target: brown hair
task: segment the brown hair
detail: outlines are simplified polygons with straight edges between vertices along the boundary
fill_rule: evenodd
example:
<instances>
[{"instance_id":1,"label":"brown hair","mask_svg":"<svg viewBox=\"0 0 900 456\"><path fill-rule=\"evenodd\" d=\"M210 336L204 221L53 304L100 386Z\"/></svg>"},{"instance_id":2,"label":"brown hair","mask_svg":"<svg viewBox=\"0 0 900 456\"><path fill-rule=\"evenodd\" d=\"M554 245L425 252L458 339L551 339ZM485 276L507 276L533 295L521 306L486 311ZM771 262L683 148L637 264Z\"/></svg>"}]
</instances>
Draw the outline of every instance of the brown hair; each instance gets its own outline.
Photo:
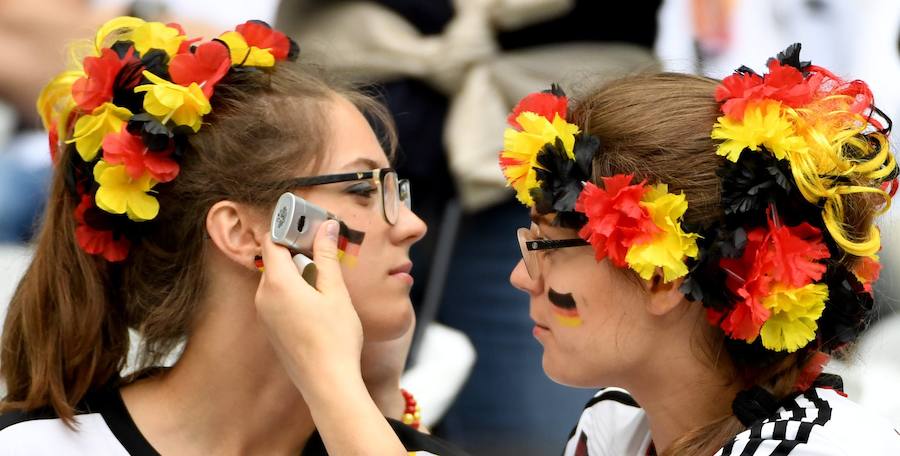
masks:
<instances>
[{"instance_id":1,"label":"brown hair","mask_svg":"<svg viewBox=\"0 0 900 456\"><path fill-rule=\"evenodd\" d=\"M637 180L668 184L670 193L684 192L690 202L684 220L687 225L707 227L723 219L720 178L717 174L725 159L716 155L716 143L709 137L712 127L721 111L713 95L719 80L670 72L630 76L609 82L581 98L573 110L572 119L584 131L600 139L600 149L593 165L593 183L601 185L601 177L622 173L634 174ZM755 366L742 358L743 354L730 349L735 345L726 344L721 333L706 347L699 347L708 354L720 352L723 344L732 361L734 381L744 388L756 385L763 387L779 400L791 394L802 369L812 353L808 350L781 356L766 364ZM744 427L734 415L730 414L678 438L663 454L672 455L712 455ZM873 221L877 200L859 195L851 195L845 202L849 208L845 213L843 221L851 233L864 237ZM857 258L846 255L839 261L849 267Z\"/></svg>"},{"instance_id":2,"label":"brown hair","mask_svg":"<svg viewBox=\"0 0 900 456\"><path fill-rule=\"evenodd\" d=\"M371 119L379 123L392 156L395 140L388 113L372 98L326 78L320 70L305 64L280 63L270 72L232 72L216 86L212 113L206 116L201 131L191 136L179 162L182 170L173 182L157 186L160 211L155 220L140 224L140 235L123 263L112 263L87 254L76 245L74 211L78 203L66 185L68 169L78 158L73 144L63 150L53 178L44 221L37 238L34 256L11 301L4 326L0 368L9 390L0 410L29 410L49 406L70 424L74 407L88 391L117 378L126 361L129 342L128 327L137 329L143 335L139 366L155 365L187 335L206 282L203 259L208 243L205 237L205 215L214 203L226 199L269 210L285 188L267 185L293 177L300 165L312 173L321 159L328 137L327 106L337 95L347 98Z\"/></svg>"}]
</instances>

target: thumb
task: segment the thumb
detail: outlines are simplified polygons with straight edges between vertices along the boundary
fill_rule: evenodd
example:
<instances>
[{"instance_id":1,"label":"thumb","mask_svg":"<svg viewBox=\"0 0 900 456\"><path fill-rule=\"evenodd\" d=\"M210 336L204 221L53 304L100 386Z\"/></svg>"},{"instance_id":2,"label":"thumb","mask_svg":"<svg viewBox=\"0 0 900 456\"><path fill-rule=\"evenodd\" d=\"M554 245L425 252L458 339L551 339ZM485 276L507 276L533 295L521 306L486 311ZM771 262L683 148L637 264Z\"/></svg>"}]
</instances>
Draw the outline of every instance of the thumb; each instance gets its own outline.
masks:
<instances>
[{"instance_id":1,"label":"thumb","mask_svg":"<svg viewBox=\"0 0 900 456\"><path fill-rule=\"evenodd\" d=\"M325 295L334 292L346 293L346 287L343 280L341 268L338 257L338 247L337 249L339 225L336 220L328 220L320 225L313 243L313 260L318 270L316 288Z\"/></svg>"}]
</instances>

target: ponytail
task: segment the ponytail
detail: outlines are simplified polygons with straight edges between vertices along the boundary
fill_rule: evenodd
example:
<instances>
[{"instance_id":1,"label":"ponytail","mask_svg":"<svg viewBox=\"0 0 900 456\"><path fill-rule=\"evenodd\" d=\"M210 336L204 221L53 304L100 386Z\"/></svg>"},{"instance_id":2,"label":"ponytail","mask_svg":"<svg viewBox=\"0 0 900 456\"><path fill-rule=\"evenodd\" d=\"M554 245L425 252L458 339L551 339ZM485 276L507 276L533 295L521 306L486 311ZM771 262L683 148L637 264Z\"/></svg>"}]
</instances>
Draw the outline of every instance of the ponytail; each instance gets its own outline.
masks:
<instances>
[{"instance_id":1,"label":"ponytail","mask_svg":"<svg viewBox=\"0 0 900 456\"><path fill-rule=\"evenodd\" d=\"M51 407L67 424L71 424L75 406L89 390L104 384L116 376L124 364L128 350L128 333L122 312L111 297L111 265L100 258L91 256L80 249L75 241L75 221L73 215L77 204L66 188L64 175L59 171L75 152L73 147L66 147L54 177L43 224L38 236L33 259L10 302L1 340L0 371L7 385L7 394L0 403L0 412Z\"/></svg>"}]
</instances>

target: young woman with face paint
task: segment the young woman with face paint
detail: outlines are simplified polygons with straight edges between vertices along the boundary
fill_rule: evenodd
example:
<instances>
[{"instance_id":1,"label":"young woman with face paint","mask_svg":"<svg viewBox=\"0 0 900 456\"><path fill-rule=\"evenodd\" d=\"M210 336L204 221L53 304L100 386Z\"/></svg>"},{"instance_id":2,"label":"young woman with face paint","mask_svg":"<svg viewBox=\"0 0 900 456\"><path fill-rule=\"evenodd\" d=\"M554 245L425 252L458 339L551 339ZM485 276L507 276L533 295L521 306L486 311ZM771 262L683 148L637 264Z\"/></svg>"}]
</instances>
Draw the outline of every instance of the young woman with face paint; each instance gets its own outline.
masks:
<instances>
[{"instance_id":1,"label":"young woman with face paint","mask_svg":"<svg viewBox=\"0 0 900 456\"><path fill-rule=\"evenodd\" d=\"M843 356L872 316L871 283L877 278L879 236L873 220L885 210L897 185L897 165L887 140L890 124L873 105L871 93L862 81L847 81L799 59L799 44L768 61L768 73L760 75L745 67L721 82L689 75L657 74L629 77L604 84L572 106L558 87L524 98L510 116L500 165L519 199L530 208L533 224L517 232L523 258L511 273L511 284L529 294L535 336L544 347L543 366L549 377L566 385L601 389L585 410L565 448L565 455L787 455L900 454L900 435L886 421L853 404L841 391L840 379L820 372L830 356ZM290 290L258 295L257 305L265 319L285 362L301 373L326 367L334 384L306 374L293 377L306 398L314 397L313 416L328 441L359 453L374 447L341 431L337 424L352 417L353 406L332 392L335 385L363 394L353 359L360 331L348 328L346 344L326 346L327 335L310 324L326 308L349 311L350 303L328 289L339 277L332 267L316 304L309 298L300 303ZM282 254L279 271L290 272L288 259ZM321 256L328 257L328 247L317 244Z\"/></svg>"},{"instance_id":2,"label":"young woman with face paint","mask_svg":"<svg viewBox=\"0 0 900 456\"><path fill-rule=\"evenodd\" d=\"M250 21L209 41L188 40L180 26L120 16L101 27L78 68L61 74L45 88L38 105L50 135L55 167L51 192L31 263L8 307L2 339L2 374L7 393L0 405L0 454L78 454L187 455L238 454L305 455L326 454L307 403L294 384L297 371L279 362L277 342L266 328L283 323L281 316L263 303L270 294L307 289L286 251L271 244L270 217L280 195L289 191L334 214L344 224L364 234L363 243L342 253L355 256L355 263L338 259L336 229L328 252L316 256L325 279L344 276L347 282L319 286L351 307L328 306L312 293L302 295L316 303L312 334L329 333L329 339L350 342L356 377L364 376L362 396L352 396L356 418L375 421L388 440L361 429L357 435L404 451L385 416L412 451L434 440L399 422L408 406L399 384L415 320L410 301L409 248L425 234L425 224L410 210L408 189L390 168L394 153L375 133L369 121L382 121L387 133L393 132L386 112L375 100L331 80L317 68L297 61L297 44L262 22ZM141 335L137 374L123 378L131 328ZM181 341L184 346L172 367L157 367ZM302 373L332 379L331 364ZM330 393L345 391L337 381ZM342 454L339 446L328 445L333 454ZM345 429L353 426L353 419L339 423ZM265 256L263 273L257 258ZM312 176L322 185L308 185Z\"/></svg>"}]
</instances>

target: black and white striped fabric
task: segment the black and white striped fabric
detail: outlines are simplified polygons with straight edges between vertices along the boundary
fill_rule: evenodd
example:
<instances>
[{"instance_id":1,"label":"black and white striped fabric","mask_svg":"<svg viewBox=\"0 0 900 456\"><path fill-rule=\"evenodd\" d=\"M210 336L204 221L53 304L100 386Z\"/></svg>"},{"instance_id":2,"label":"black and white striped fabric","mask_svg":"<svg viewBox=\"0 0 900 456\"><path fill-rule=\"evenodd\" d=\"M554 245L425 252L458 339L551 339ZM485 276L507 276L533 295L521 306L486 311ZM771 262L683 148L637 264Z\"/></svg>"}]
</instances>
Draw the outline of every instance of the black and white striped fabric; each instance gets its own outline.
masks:
<instances>
[{"instance_id":1,"label":"black and white striped fabric","mask_svg":"<svg viewBox=\"0 0 900 456\"><path fill-rule=\"evenodd\" d=\"M646 415L630 395L624 390L617 388L605 388L597 393L587 404L578 423L572 433L564 451L564 456L645 456L651 444L650 431Z\"/></svg>"},{"instance_id":2,"label":"black and white striped fabric","mask_svg":"<svg viewBox=\"0 0 900 456\"><path fill-rule=\"evenodd\" d=\"M756 423L730 440L715 456L843 456L869 455L900 456L900 434L884 419L869 412L845 397L837 390L826 388L814 388L786 402L772 417ZM616 388L606 388L597 393L587 405L563 452L563 456L646 456L652 444L648 422L645 414L626 391Z\"/></svg>"},{"instance_id":3,"label":"black and white striped fabric","mask_svg":"<svg viewBox=\"0 0 900 456\"><path fill-rule=\"evenodd\" d=\"M784 456L879 455L900 455L900 436L886 420L870 413L835 390L823 388L814 388L798 396L778 410L773 417L756 423L726 444L715 456Z\"/></svg>"}]
</instances>

